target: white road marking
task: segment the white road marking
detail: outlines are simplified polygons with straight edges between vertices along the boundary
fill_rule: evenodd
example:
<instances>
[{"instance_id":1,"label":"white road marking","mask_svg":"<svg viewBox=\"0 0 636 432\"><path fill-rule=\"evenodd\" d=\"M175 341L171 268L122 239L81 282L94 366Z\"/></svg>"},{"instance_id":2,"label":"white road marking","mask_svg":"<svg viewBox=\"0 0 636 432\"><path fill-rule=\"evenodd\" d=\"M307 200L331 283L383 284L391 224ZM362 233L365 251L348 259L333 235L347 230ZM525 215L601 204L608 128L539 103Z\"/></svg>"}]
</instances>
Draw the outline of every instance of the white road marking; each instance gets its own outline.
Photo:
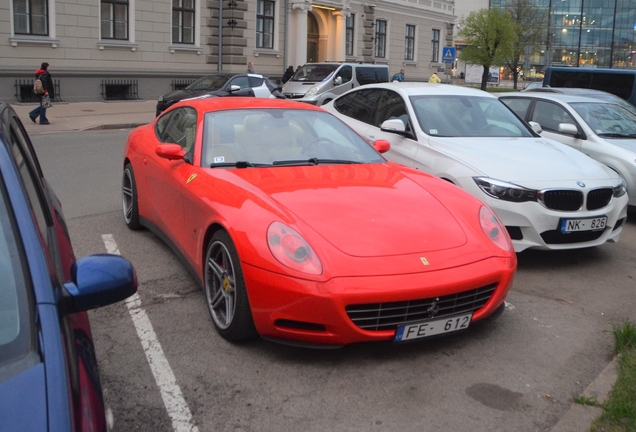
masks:
<instances>
[{"instance_id":1,"label":"white road marking","mask_svg":"<svg viewBox=\"0 0 636 432\"><path fill-rule=\"evenodd\" d=\"M126 304L152 372L161 394L165 406L172 423L175 432L195 432L199 431L193 420L191 412L176 381L174 374L166 358L149 319L146 313L141 307L141 301L137 293L126 300ZM121 255L112 234L103 234L102 239L109 254Z\"/></svg>"}]
</instances>

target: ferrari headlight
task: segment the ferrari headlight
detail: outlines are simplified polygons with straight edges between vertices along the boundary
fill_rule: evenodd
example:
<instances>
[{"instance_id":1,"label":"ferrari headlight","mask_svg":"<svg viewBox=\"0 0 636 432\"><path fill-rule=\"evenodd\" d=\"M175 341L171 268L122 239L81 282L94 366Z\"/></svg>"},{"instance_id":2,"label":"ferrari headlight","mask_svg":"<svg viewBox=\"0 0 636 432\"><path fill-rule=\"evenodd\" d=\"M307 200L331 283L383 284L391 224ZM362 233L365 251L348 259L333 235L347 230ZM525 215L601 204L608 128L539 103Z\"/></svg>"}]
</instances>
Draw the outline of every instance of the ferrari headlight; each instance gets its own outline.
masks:
<instances>
[{"instance_id":1,"label":"ferrari headlight","mask_svg":"<svg viewBox=\"0 0 636 432\"><path fill-rule=\"evenodd\" d=\"M481 206L479 213L479 219L482 229L488 238L498 247L505 251L512 251L513 249L512 242L504 226L492 210L485 206Z\"/></svg>"},{"instance_id":2,"label":"ferrari headlight","mask_svg":"<svg viewBox=\"0 0 636 432\"><path fill-rule=\"evenodd\" d=\"M538 191L521 187L521 186L506 182L485 177L474 177L473 179L482 191L494 198L514 202L518 202L537 201Z\"/></svg>"},{"instance_id":3,"label":"ferrari headlight","mask_svg":"<svg viewBox=\"0 0 636 432\"><path fill-rule=\"evenodd\" d=\"M322 265L318 257L309 245L296 231L284 224L279 222L274 222L269 227L267 233L267 242L270 250L274 257L282 264L289 268L309 274L318 275L322 274Z\"/></svg>"},{"instance_id":4,"label":"ferrari headlight","mask_svg":"<svg viewBox=\"0 0 636 432\"><path fill-rule=\"evenodd\" d=\"M310 96L315 94L318 93L319 89L319 86L315 86L313 87L312 87L307 91L306 96Z\"/></svg>"},{"instance_id":5,"label":"ferrari headlight","mask_svg":"<svg viewBox=\"0 0 636 432\"><path fill-rule=\"evenodd\" d=\"M613 196L616 197L620 197L624 196L627 192L625 181L621 178L621 182L616 186L613 189Z\"/></svg>"}]
</instances>

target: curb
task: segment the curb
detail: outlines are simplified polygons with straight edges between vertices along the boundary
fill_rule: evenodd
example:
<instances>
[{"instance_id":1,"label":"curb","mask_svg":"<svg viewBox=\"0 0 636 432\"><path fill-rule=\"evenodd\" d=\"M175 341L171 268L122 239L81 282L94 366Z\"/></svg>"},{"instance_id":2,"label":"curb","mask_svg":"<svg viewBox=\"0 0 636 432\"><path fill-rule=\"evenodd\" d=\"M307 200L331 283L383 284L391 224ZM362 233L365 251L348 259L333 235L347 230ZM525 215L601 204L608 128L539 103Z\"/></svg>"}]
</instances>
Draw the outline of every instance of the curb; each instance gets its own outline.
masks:
<instances>
[{"instance_id":1,"label":"curb","mask_svg":"<svg viewBox=\"0 0 636 432\"><path fill-rule=\"evenodd\" d=\"M109 124L93 126L82 129L83 131L100 130L123 129L131 129L148 124L149 123L131 123L127 124Z\"/></svg>"},{"instance_id":2,"label":"curb","mask_svg":"<svg viewBox=\"0 0 636 432\"><path fill-rule=\"evenodd\" d=\"M593 421L602 414L603 409L598 407L582 405L573 402L570 408L550 432L571 432L578 431L582 432L587 431L591 428ZM609 393L612 389L617 377L617 372L616 368L619 357L615 357L598 376L583 392L583 396L590 398L595 398L599 403L603 403L607 400Z\"/></svg>"}]
</instances>

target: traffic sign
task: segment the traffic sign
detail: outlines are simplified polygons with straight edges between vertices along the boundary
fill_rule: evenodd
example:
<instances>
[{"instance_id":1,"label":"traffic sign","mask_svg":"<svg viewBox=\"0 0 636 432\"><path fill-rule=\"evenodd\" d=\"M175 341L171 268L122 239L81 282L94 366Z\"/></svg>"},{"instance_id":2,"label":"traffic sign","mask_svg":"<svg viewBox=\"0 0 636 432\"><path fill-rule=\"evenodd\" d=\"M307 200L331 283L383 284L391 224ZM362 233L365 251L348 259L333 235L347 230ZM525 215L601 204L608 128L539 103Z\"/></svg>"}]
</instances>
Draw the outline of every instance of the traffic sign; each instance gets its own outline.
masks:
<instances>
[{"instance_id":1,"label":"traffic sign","mask_svg":"<svg viewBox=\"0 0 636 432\"><path fill-rule=\"evenodd\" d=\"M442 61L445 62L454 62L455 60L455 48L453 47L443 47L442 56Z\"/></svg>"}]
</instances>

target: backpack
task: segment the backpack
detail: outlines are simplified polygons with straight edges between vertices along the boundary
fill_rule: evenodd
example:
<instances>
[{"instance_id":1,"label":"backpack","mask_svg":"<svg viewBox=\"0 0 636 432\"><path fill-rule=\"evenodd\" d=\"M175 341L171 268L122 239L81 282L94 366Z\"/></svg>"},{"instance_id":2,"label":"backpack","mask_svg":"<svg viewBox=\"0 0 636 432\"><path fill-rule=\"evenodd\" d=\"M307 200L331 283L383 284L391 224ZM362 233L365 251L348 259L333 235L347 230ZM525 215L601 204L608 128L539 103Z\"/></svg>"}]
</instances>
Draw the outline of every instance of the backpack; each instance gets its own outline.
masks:
<instances>
[{"instance_id":1,"label":"backpack","mask_svg":"<svg viewBox=\"0 0 636 432\"><path fill-rule=\"evenodd\" d=\"M39 95L44 94L44 91L42 82L38 77L36 80L35 78L33 89L34 94Z\"/></svg>"}]
</instances>

